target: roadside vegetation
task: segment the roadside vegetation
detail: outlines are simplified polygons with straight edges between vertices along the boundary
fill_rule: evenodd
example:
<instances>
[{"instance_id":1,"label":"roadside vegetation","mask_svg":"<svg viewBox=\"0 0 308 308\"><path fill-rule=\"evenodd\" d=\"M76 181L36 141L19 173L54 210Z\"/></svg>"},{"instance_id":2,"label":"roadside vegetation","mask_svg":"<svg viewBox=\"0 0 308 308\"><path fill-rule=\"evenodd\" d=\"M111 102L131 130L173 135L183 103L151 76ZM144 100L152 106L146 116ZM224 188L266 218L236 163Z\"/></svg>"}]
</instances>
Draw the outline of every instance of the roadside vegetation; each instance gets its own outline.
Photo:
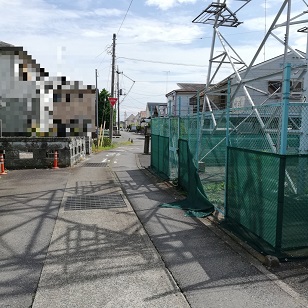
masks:
<instances>
[{"instance_id":1,"label":"roadside vegetation","mask_svg":"<svg viewBox=\"0 0 308 308\"><path fill-rule=\"evenodd\" d=\"M102 145L98 146L97 145L97 139L94 139L92 146L92 152L94 153L98 153L102 151L107 150L113 149L118 147L126 145L130 145L131 143L131 141L115 142L113 142L111 143L109 138L105 137L104 136Z\"/></svg>"}]
</instances>

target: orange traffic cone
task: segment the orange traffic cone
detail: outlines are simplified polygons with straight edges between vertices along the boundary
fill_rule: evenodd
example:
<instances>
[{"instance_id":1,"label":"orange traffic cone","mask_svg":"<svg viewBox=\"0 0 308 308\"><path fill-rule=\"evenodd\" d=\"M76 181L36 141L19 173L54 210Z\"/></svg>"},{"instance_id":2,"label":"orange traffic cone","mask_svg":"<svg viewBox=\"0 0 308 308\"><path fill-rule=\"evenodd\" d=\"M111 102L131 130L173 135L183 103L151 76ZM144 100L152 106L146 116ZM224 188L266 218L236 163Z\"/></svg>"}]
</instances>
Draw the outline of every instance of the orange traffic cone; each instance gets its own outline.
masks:
<instances>
[{"instance_id":1,"label":"orange traffic cone","mask_svg":"<svg viewBox=\"0 0 308 308\"><path fill-rule=\"evenodd\" d=\"M58 165L58 153L57 149L54 153L54 162L53 169L58 169L59 168Z\"/></svg>"},{"instance_id":2,"label":"orange traffic cone","mask_svg":"<svg viewBox=\"0 0 308 308\"><path fill-rule=\"evenodd\" d=\"M3 154L0 154L0 166L1 164L0 169L0 175L5 175L8 173L6 172L5 171L4 162L4 158Z\"/></svg>"}]
</instances>

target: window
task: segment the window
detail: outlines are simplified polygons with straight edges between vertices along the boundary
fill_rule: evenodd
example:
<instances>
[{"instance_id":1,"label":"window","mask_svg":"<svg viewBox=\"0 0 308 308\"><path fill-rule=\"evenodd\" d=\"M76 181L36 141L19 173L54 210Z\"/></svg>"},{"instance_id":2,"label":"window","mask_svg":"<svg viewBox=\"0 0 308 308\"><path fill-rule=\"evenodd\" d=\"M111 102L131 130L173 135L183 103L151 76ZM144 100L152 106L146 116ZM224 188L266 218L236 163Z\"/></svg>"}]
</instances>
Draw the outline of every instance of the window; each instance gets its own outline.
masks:
<instances>
[{"instance_id":1,"label":"window","mask_svg":"<svg viewBox=\"0 0 308 308\"><path fill-rule=\"evenodd\" d=\"M303 90L303 82L301 81L295 80L291 80L290 89L293 92L302 92Z\"/></svg>"},{"instance_id":2,"label":"window","mask_svg":"<svg viewBox=\"0 0 308 308\"><path fill-rule=\"evenodd\" d=\"M277 93L277 94L282 92L282 89L283 85L282 81L269 81L268 84L268 90L270 94ZM290 92L302 92L303 84L304 83L300 80L291 80L290 83Z\"/></svg>"},{"instance_id":3,"label":"window","mask_svg":"<svg viewBox=\"0 0 308 308\"><path fill-rule=\"evenodd\" d=\"M53 96L53 102L61 102L61 94L57 93L54 93Z\"/></svg>"},{"instance_id":4,"label":"window","mask_svg":"<svg viewBox=\"0 0 308 308\"><path fill-rule=\"evenodd\" d=\"M282 86L282 82L280 81L269 81L268 84L268 92L271 94L276 93L278 93L276 94L281 93Z\"/></svg>"},{"instance_id":5,"label":"window","mask_svg":"<svg viewBox=\"0 0 308 308\"><path fill-rule=\"evenodd\" d=\"M70 94L66 94L66 102L70 102Z\"/></svg>"}]
</instances>

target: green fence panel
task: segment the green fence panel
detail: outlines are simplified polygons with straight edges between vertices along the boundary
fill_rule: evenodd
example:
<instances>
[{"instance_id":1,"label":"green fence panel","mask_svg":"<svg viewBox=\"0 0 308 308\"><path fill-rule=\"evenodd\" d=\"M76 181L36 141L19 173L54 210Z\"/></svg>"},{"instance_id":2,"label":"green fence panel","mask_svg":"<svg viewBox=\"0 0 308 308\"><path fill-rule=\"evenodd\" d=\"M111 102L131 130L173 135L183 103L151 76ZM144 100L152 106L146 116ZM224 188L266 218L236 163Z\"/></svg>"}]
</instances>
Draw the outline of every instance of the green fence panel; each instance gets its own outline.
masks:
<instances>
[{"instance_id":1,"label":"green fence panel","mask_svg":"<svg viewBox=\"0 0 308 308\"><path fill-rule=\"evenodd\" d=\"M230 148L228 156L228 168L227 193L226 220L230 219L234 222L244 227L274 247L276 243L277 209L277 197L279 178L279 166L280 160L278 155L269 154L234 148Z\"/></svg>"},{"instance_id":2,"label":"green fence panel","mask_svg":"<svg viewBox=\"0 0 308 308\"><path fill-rule=\"evenodd\" d=\"M159 136L157 135L152 134L151 137L151 168L157 172L159 172L159 158L160 160L159 153Z\"/></svg>"},{"instance_id":3,"label":"green fence panel","mask_svg":"<svg viewBox=\"0 0 308 308\"><path fill-rule=\"evenodd\" d=\"M169 162L170 172L169 170L170 179L177 179L178 177L178 151L179 127L179 117L170 117L170 128L169 149Z\"/></svg>"},{"instance_id":4,"label":"green fence panel","mask_svg":"<svg viewBox=\"0 0 308 308\"><path fill-rule=\"evenodd\" d=\"M169 178L169 138L167 137L159 136L151 134L151 168L161 176L165 178Z\"/></svg>"},{"instance_id":5,"label":"green fence panel","mask_svg":"<svg viewBox=\"0 0 308 308\"><path fill-rule=\"evenodd\" d=\"M160 205L166 207L173 207L180 208L186 211L186 215L192 216L203 217L210 215L214 211L214 207L208 199L203 189L198 173L197 168L195 167L193 158L187 140L179 140L179 185L187 191L187 198L184 200L182 200L171 203Z\"/></svg>"},{"instance_id":6,"label":"green fence panel","mask_svg":"<svg viewBox=\"0 0 308 308\"><path fill-rule=\"evenodd\" d=\"M178 180L178 184L188 192L190 190L189 173L188 155L187 154L188 149L187 142L182 141L184 140L179 140L179 163Z\"/></svg>"},{"instance_id":7,"label":"green fence panel","mask_svg":"<svg viewBox=\"0 0 308 308\"><path fill-rule=\"evenodd\" d=\"M214 207L225 215L227 224L232 222L233 231L242 236L253 246L264 252L290 256L308 255L308 156L305 151L307 141L304 133L307 129L307 104L290 103L287 139L287 151L285 156L280 155L282 112L280 104L238 108L232 108L228 117L225 110L217 110L188 116L156 118L152 120L151 164L153 169L162 175L174 179L178 178L179 185L185 189L188 196L179 207L198 212L204 206ZM226 146L226 127L230 128L228 137L230 148ZM229 161L226 163L227 151Z\"/></svg>"},{"instance_id":8,"label":"green fence panel","mask_svg":"<svg viewBox=\"0 0 308 308\"><path fill-rule=\"evenodd\" d=\"M151 119L151 133L155 135L160 135L160 118L155 118Z\"/></svg>"},{"instance_id":9,"label":"green fence panel","mask_svg":"<svg viewBox=\"0 0 308 308\"><path fill-rule=\"evenodd\" d=\"M282 238L282 249L286 250L303 247L308 247L308 172L308 155L304 155L300 156L286 156L286 176L283 207Z\"/></svg>"},{"instance_id":10,"label":"green fence panel","mask_svg":"<svg viewBox=\"0 0 308 308\"><path fill-rule=\"evenodd\" d=\"M160 136L159 139L159 172L165 177L169 178L169 138Z\"/></svg>"}]
</instances>

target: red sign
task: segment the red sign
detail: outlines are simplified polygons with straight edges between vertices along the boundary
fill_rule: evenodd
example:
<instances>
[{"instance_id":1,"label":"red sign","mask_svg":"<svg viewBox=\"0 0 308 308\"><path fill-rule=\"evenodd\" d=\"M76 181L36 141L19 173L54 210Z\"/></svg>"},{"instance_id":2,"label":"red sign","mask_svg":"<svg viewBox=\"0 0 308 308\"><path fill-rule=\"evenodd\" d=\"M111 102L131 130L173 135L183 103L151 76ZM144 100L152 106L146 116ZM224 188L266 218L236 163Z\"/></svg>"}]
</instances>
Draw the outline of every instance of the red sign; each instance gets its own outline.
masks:
<instances>
[{"instance_id":1,"label":"red sign","mask_svg":"<svg viewBox=\"0 0 308 308\"><path fill-rule=\"evenodd\" d=\"M117 100L117 98L110 97L108 98L110 103L112 107L116 104Z\"/></svg>"}]
</instances>

